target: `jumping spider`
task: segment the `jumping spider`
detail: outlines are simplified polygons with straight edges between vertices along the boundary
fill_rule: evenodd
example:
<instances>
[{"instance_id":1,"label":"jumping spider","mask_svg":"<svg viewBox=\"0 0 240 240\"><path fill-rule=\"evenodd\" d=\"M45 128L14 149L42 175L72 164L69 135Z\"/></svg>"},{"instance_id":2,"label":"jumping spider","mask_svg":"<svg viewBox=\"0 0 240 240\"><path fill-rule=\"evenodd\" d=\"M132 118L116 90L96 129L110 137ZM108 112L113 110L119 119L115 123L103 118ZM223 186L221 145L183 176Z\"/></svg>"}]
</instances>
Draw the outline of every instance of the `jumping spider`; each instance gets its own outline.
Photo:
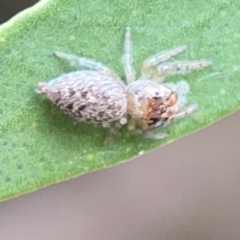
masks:
<instances>
[{"instance_id":1,"label":"jumping spider","mask_svg":"<svg viewBox=\"0 0 240 240\"><path fill-rule=\"evenodd\" d=\"M141 69L141 77L136 81L135 72L132 65L132 45L130 28L127 26L125 35L124 44L123 63L127 84L126 86L117 74L106 66L92 59L56 51L55 54L59 58L77 62L78 64L92 70L84 70L67 73L47 82L42 82L38 84L37 92L44 95L64 112L76 120L95 124L101 123L103 127L110 127L110 123L116 122L120 125L128 124L128 129L142 134L146 137L160 139L167 135L160 133L156 133L152 130L165 125L172 120L184 117L190 114L198 108L196 104L188 106L184 109L186 102L186 96L189 91L189 86L187 82L183 80L175 83L162 83L166 75L175 74L184 74L188 73L192 70L199 70L211 65L211 61L205 60L178 62L179 61L164 62L186 50L186 46L179 46L156 54L143 61Z\"/></svg>"}]
</instances>

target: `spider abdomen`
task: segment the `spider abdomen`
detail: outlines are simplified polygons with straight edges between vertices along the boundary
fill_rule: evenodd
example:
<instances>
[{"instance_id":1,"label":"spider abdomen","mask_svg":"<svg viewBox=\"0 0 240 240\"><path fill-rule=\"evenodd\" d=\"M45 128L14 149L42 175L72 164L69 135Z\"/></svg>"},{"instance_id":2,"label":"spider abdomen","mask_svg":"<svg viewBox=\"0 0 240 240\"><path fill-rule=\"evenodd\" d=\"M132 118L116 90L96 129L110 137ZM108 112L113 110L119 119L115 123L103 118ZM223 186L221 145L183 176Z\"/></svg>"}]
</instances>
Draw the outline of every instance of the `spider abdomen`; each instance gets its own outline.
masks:
<instances>
[{"instance_id":1,"label":"spider abdomen","mask_svg":"<svg viewBox=\"0 0 240 240\"><path fill-rule=\"evenodd\" d=\"M37 91L45 95L51 101L62 111L78 121L81 121L93 123L106 123L116 121L120 119L126 114L127 102L125 91L125 85L115 76L100 72L87 70L83 70L64 74L57 78L46 82L39 83Z\"/></svg>"}]
</instances>

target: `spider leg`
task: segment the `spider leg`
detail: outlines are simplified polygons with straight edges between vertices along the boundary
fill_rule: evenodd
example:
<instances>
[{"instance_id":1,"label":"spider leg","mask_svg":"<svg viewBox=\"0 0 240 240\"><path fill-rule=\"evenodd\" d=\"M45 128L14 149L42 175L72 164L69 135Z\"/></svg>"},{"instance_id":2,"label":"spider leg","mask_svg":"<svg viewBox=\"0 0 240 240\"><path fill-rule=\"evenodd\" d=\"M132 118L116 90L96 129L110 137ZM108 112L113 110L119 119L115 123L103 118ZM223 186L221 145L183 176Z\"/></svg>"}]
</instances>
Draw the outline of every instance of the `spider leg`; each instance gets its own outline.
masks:
<instances>
[{"instance_id":1,"label":"spider leg","mask_svg":"<svg viewBox=\"0 0 240 240\"><path fill-rule=\"evenodd\" d=\"M183 118L191 114L198 109L198 105L197 104L193 104L191 105L190 105L183 110L175 113L171 118L173 120L174 120L178 119Z\"/></svg>"},{"instance_id":2,"label":"spider leg","mask_svg":"<svg viewBox=\"0 0 240 240\"><path fill-rule=\"evenodd\" d=\"M186 81L182 80L175 83L163 83L163 85L167 87L177 94L177 101L175 107L175 111L176 113L170 118L173 120L181 118L183 118L197 110L198 106L199 105L195 104L190 105L184 109L182 110L181 110L185 105L187 100L186 96L190 90L189 84Z\"/></svg>"},{"instance_id":3,"label":"spider leg","mask_svg":"<svg viewBox=\"0 0 240 240\"><path fill-rule=\"evenodd\" d=\"M185 81L185 80L181 80L179 81L172 83L174 82L163 83L161 84L168 88L172 90L173 92L177 92L179 96L180 95L185 95L189 92L190 88L188 82Z\"/></svg>"},{"instance_id":4,"label":"spider leg","mask_svg":"<svg viewBox=\"0 0 240 240\"><path fill-rule=\"evenodd\" d=\"M108 67L101 63L89 58L83 57L78 56L73 54L69 54L59 51L55 51L55 54L58 58L68 60L69 62L73 62L79 64L79 65L93 70L98 71L109 73L112 73L112 70L108 68Z\"/></svg>"},{"instance_id":5,"label":"spider leg","mask_svg":"<svg viewBox=\"0 0 240 240\"><path fill-rule=\"evenodd\" d=\"M148 75L150 74L151 76L151 67L153 67L160 63L168 60L177 55L181 53L187 49L187 46L185 45L181 45L183 46L178 46L174 48L168 50L162 51L156 54L149 57L143 61L141 69L141 78L147 78L152 77Z\"/></svg>"},{"instance_id":6,"label":"spider leg","mask_svg":"<svg viewBox=\"0 0 240 240\"><path fill-rule=\"evenodd\" d=\"M139 129L134 129L133 128L132 133L138 136L142 136L147 139L151 139L160 140L165 138L169 136L169 135L163 132L156 132L156 129L146 130L148 131L143 131Z\"/></svg>"},{"instance_id":7,"label":"spider leg","mask_svg":"<svg viewBox=\"0 0 240 240\"><path fill-rule=\"evenodd\" d=\"M169 136L169 134L162 132L158 132L156 128L155 129L151 129L143 132L144 131L138 131L140 132L135 131L134 133L139 135L142 134L144 138L151 139L155 139L160 140L165 138ZM197 104L192 104L194 105L190 105L183 110L178 112L171 117L171 120L175 120L186 117L187 116L191 114L196 110L197 110L198 106Z\"/></svg>"},{"instance_id":8,"label":"spider leg","mask_svg":"<svg viewBox=\"0 0 240 240\"><path fill-rule=\"evenodd\" d=\"M175 106L175 111L178 112L186 103L186 96L190 90L189 84L184 80L182 80L175 83L163 83L164 86L170 89L177 94L177 102Z\"/></svg>"},{"instance_id":9,"label":"spider leg","mask_svg":"<svg viewBox=\"0 0 240 240\"><path fill-rule=\"evenodd\" d=\"M135 71L132 64L132 47L131 34L131 30L128 26L126 29L124 42L123 57L123 64L125 76L128 84L133 81L135 80Z\"/></svg>"},{"instance_id":10,"label":"spider leg","mask_svg":"<svg viewBox=\"0 0 240 240\"><path fill-rule=\"evenodd\" d=\"M207 67L212 65L212 62L209 60L198 60L194 61L181 61L169 62L163 63L157 66L155 74L158 75L162 76L165 75L171 75L180 74L184 75L194 70L201 70Z\"/></svg>"},{"instance_id":11,"label":"spider leg","mask_svg":"<svg viewBox=\"0 0 240 240\"><path fill-rule=\"evenodd\" d=\"M150 130L148 131L147 131L143 133L143 137L149 139L153 139L160 140L165 138L169 136L169 134L162 132L156 132L156 130Z\"/></svg>"}]
</instances>

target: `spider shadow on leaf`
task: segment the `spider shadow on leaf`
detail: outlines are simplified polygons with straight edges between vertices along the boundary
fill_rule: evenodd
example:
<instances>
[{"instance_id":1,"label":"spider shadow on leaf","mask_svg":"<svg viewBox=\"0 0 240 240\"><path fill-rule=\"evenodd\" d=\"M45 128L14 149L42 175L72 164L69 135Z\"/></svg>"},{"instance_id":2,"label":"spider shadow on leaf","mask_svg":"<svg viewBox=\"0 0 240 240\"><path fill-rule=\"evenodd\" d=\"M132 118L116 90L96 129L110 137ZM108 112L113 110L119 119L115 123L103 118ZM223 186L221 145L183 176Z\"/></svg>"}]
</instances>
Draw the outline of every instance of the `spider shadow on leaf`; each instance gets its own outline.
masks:
<instances>
[{"instance_id":1,"label":"spider shadow on leaf","mask_svg":"<svg viewBox=\"0 0 240 240\"><path fill-rule=\"evenodd\" d=\"M140 137L128 132L127 127L123 126L121 129L115 128L113 134L110 128L104 128L101 126L96 126L90 123L78 122L70 117L66 115L56 108L53 104L43 97L39 95L35 99L36 103L35 103L38 107L37 118L38 123L37 123L39 131L46 137L48 136L50 138L60 142L66 142L62 140L67 138L68 144L71 144L71 141L88 142L95 146L99 146L100 147L107 143L104 141L110 137L111 143L114 144L118 142L137 141Z\"/></svg>"}]
</instances>

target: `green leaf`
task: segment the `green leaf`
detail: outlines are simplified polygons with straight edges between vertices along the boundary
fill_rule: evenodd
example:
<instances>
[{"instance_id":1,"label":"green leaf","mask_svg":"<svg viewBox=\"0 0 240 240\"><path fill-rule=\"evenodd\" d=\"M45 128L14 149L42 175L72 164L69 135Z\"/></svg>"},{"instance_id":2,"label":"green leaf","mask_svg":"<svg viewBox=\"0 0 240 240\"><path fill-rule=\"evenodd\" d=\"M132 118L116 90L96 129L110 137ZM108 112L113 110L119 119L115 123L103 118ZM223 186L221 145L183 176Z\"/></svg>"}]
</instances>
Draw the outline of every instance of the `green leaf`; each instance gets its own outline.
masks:
<instances>
[{"instance_id":1,"label":"green leaf","mask_svg":"<svg viewBox=\"0 0 240 240\"><path fill-rule=\"evenodd\" d=\"M179 138L191 132L211 124L220 118L237 110L240 105L240 82L239 78L240 60L239 54L240 32L239 24L240 18L240 0L216 0L212 1L182 0L163 0L159 1L151 0L49 0L45 0L26 10L0 27L0 48L1 56L0 81L1 85L0 92L0 199L5 200L21 194L35 190L44 186L116 164ZM205 71L197 72L184 76L191 86L191 93L189 97L189 102L199 104L199 110L191 116L173 123L160 130L171 135L163 140L151 140L132 135L125 128L119 131L114 139L108 145L104 144L104 140L108 135L108 130L81 123L76 124L69 118L60 113L46 100L35 94L34 89L39 81L47 80L76 69L54 58L52 54L56 50L60 50L94 58L106 64L118 73L123 76L121 61L123 33L126 26L131 26L134 51L134 63L139 72L139 65L144 58L161 50L182 44L188 45L188 51L177 58L180 59L209 59L213 61L213 68ZM182 79L182 76L168 77L168 81Z\"/></svg>"}]
</instances>

